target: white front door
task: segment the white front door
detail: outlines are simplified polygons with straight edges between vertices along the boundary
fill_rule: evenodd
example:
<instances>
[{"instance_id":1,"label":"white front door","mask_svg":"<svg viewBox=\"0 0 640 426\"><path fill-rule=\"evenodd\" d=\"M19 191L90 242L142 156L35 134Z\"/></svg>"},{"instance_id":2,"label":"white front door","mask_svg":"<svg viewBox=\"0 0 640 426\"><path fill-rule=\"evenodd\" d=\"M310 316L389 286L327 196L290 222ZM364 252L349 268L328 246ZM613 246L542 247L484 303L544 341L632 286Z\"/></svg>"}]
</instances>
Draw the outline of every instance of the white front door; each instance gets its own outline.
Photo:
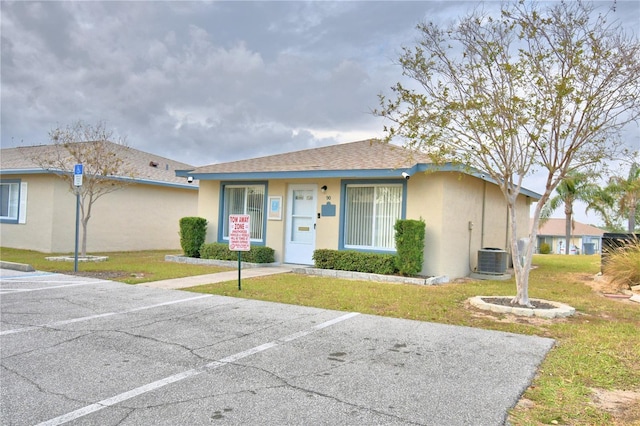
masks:
<instances>
[{"instance_id":1,"label":"white front door","mask_svg":"<svg viewBox=\"0 0 640 426\"><path fill-rule=\"evenodd\" d=\"M286 235L285 245L284 262L288 263L310 265L314 263L312 258L315 247L315 233L317 202L317 185L301 184L289 185L286 220Z\"/></svg>"}]
</instances>

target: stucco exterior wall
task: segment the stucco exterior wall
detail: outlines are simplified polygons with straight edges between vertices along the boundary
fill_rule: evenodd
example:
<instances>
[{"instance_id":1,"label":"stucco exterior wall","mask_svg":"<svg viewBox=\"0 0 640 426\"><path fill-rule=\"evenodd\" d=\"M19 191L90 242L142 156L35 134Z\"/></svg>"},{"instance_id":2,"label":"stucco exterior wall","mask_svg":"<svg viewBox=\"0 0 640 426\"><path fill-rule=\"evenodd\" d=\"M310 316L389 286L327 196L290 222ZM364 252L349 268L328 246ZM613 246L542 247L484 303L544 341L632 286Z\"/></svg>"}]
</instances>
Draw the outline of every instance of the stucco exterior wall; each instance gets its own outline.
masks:
<instances>
[{"instance_id":1,"label":"stucco exterior wall","mask_svg":"<svg viewBox=\"0 0 640 426\"><path fill-rule=\"evenodd\" d=\"M218 218L220 189L220 181L200 181L199 186L199 192L196 216L204 218L207 220L207 230L205 242L209 243L216 242L218 233Z\"/></svg>"},{"instance_id":2,"label":"stucco exterior wall","mask_svg":"<svg viewBox=\"0 0 640 426\"><path fill-rule=\"evenodd\" d=\"M321 213L322 205L326 205L329 201L335 208L336 212L335 216L322 216L317 220L316 245L316 249L330 249L337 250L339 246L339 232L340 220L341 198L341 179L322 179L318 184L318 200L317 213ZM324 185L327 185L327 190L324 194L320 188Z\"/></svg>"},{"instance_id":3,"label":"stucco exterior wall","mask_svg":"<svg viewBox=\"0 0 640 426\"><path fill-rule=\"evenodd\" d=\"M88 237L87 248L88 252L99 251L109 251L163 249L180 249L179 219L186 216L195 216L197 212L197 191L169 187L134 184L104 196L96 202L88 226Z\"/></svg>"},{"instance_id":4,"label":"stucco exterior wall","mask_svg":"<svg viewBox=\"0 0 640 426\"><path fill-rule=\"evenodd\" d=\"M287 204L287 186L284 181L276 180L272 180L268 182L268 192L267 196L282 196L281 213L281 220L270 220L267 218L266 238L265 245L274 249L275 253L275 261L279 263L283 262L283 254Z\"/></svg>"},{"instance_id":5,"label":"stucco exterior wall","mask_svg":"<svg viewBox=\"0 0 640 426\"><path fill-rule=\"evenodd\" d=\"M197 214L198 190L191 190L152 185L133 184L102 197L95 202L88 225L87 252L100 252L157 249L180 249L179 234L179 218L186 216L193 216ZM1 244L5 247L28 249L49 253L72 253L75 248L75 229L76 197L69 189L67 183L52 175L38 174L17 176L28 184L26 224L1 224Z\"/></svg>"},{"instance_id":6,"label":"stucco exterior wall","mask_svg":"<svg viewBox=\"0 0 640 426\"><path fill-rule=\"evenodd\" d=\"M67 183L59 178L55 177L51 177L53 184L53 194L51 202L52 214L48 219L52 228L51 240L50 243L50 253L67 253L74 252L75 248L75 226L76 204L76 198L75 194L71 192ZM79 245L81 243L82 229L80 225ZM92 226L93 214L89 222L89 228ZM88 239L91 239L91 230L88 230Z\"/></svg>"},{"instance_id":7,"label":"stucco exterior wall","mask_svg":"<svg viewBox=\"0 0 640 426\"><path fill-rule=\"evenodd\" d=\"M443 204L444 196L443 180L434 173L428 174L420 173L413 176L407 183L407 205L406 218L411 219L425 219L425 244L423 268L421 273L425 275L439 275L444 261L441 249L441 241L443 237L442 225L446 217Z\"/></svg>"},{"instance_id":8,"label":"stucco exterior wall","mask_svg":"<svg viewBox=\"0 0 640 426\"><path fill-rule=\"evenodd\" d=\"M466 276L476 267L478 249L485 247L494 247L510 251L508 237L510 230L506 203L498 187L479 178L458 173L438 172L415 174L407 183L406 218L411 219L424 219L426 227L424 261L422 275L447 275L453 278ZM342 179L326 179L318 180L308 179L282 180L272 180L268 182L267 196L282 196L282 220L267 220L265 244L275 250L276 262L282 262L284 257L287 216L288 190L290 184L317 184L317 213L321 213L322 205L331 202L336 208L336 216L316 218L316 249L339 249L339 238ZM208 222L207 242L216 242L218 237L218 214L220 198L220 181L202 181L200 185L200 193L197 215L206 218ZM518 231L522 236L528 235L529 207L526 197L521 196L518 201L519 220ZM320 190L323 185L329 187L325 193Z\"/></svg>"},{"instance_id":9,"label":"stucco exterior wall","mask_svg":"<svg viewBox=\"0 0 640 426\"><path fill-rule=\"evenodd\" d=\"M436 172L415 174L407 184L407 219L425 219L425 248L422 275L447 275L451 277L459 277L466 276L477 267L477 251L485 247L499 248L510 252L509 241L510 232L507 205L501 192L497 186L475 177L457 173ZM519 238L528 236L529 207L527 197L521 195L517 201Z\"/></svg>"},{"instance_id":10,"label":"stucco exterior wall","mask_svg":"<svg viewBox=\"0 0 640 426\"><path fill-rule=\"evenodd\" d=\"M27 201L26 224L0 223L0 245L7 247L34 250L44 252L51 252L52 248L53 229L51 219L54 214L54 187L57 182L53 176L44 175L33 175L11 176L10 179L20 179L22 183L27 183Z\"/></svg>"}]
</instances>

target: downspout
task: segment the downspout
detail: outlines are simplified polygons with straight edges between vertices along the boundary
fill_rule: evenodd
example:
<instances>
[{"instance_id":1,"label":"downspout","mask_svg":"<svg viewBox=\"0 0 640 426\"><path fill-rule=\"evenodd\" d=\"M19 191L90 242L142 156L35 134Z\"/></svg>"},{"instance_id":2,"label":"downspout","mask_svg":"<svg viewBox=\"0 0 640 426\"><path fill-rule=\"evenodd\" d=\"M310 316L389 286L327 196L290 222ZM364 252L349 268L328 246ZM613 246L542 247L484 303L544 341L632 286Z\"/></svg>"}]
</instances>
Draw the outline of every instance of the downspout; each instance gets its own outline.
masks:
<instances>
[{"instance_id":1,"label":"downspout","mask_svg":"<svg viewBox=\"0 0 640 426\"><path fill-rule=\"evenodd\" d=\"M484 183L483 190L482 208L481 227L481 237L480 248L484 248L485 228L485 222L486 200L487 182L486 180L482 182Z\"/></svg>"}]
</instances>

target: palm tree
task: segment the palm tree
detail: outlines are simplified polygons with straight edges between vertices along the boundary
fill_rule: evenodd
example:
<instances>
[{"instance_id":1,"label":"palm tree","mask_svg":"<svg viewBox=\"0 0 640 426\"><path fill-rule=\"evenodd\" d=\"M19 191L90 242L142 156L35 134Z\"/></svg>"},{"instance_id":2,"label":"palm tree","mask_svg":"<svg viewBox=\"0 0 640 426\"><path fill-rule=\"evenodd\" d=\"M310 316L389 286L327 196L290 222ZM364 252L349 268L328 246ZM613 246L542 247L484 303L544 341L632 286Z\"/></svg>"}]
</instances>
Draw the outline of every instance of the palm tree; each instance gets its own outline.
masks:
<instances>
[{"instance_id":1,"label":"palm tree","mask_svg":"<svg viewBox=\"0 0 640 426\"><path fill-rule=\"evenodd\" d=\"M633 163L630 169L627 179L616 176L612 178L607 188L614 196L618 201L618 208L621 216L627 216L628 220L628 232L631 233L635 231L636 223L636 215L640 202L640 167L637 163Z\"/></svg>"},{"instance_id":2,"label":"palm tree","mask_svg":"<svg viewBox=\"0 0 640 426\"><path fill-rule=\"evenodd\" d=\"M573 203L576 201L582 201L589 203L591 196L599 187L589 181L590 176L584 173L574 171L566 176L557 187L555 191L556 195L550 198L541 211L541 223L544 223L559 206L564 204L564 211L566 220L565 227L565 236L566 240L565 245L565 254L570 254L570 246L572 231L574 227L573 218Z\"/></svg>"},{"instance_id":3,"label":"palm tree","mask_svg":"<svg viewBox=\"0 0 640 426\"><path fill-rule=\"evenodd\" d=\"M601 187L596 187L590 194L587 201L587 205L585 212L593 211L599 215L604 222L606 229L612 232L617 228L617 214L613 211L616 203L614 197L608 187L603 188Z\"/></svg>"}]
</instances>

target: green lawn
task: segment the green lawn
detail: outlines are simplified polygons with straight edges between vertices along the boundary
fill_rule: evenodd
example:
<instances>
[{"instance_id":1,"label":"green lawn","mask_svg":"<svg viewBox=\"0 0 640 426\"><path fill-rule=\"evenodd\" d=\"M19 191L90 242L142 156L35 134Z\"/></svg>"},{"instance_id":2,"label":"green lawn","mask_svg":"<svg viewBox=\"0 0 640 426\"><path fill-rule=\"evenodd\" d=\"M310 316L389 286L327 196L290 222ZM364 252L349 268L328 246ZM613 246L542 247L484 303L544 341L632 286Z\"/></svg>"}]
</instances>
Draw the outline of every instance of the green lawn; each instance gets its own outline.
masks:
<instances>
[{"instance_id":1,"label":"green lawn","mask_svg":"<svg viewBox=\"0 0 640 426\"><path fill-rule=\"evenodd\" d=\"M180 254L179 251L150 251L128 252L89 253L98 257L102 255L110 257L106 262L82 262L78 264L78 270L80 274L95 275L102 273L106 278L131 284L197 275L214 273L233 269L224 267L215 266L184 264L164 261L165 255L170 254ZM60 262L48 261L45 257L60 256L64 255L73 257L73 253L44 254L40 252L5 248L0 248L0 259L6 261L30 264L37 270L55 272L68 273L74 271L74 262Z\"/></svg>"},{"instance_id":2,"label":"green lawn","mask_svg":"<svg viewBox=\"0 0 640 426\"><path fill-rule=\"evenodd\" d=\"M536 335L554 338L557 342L544 361L532 385L522 397L530 403L520 405L511 412L510 422L514 425L562 424L581 425L640 425L640 401L626 405L624 412L613 415L592 403L592 389L633 391L640 392L640 304L606 298L592 290L585 282L592 279L599 270L600 256L539 255L535 257L530 280L530 296L567 303L577 309L577 314L569 319L537 320L488 313L469 308L466 301L469 297L479 295L510 295L515 293L515 281L464 281L438 286L420 286L334 279L288 274L243 280L242 291L237 290L237 281L194 287L190 291L349 311ZM168 263L163 260L166 252L108 253L109 261L103 263L81 264L80 271L105 272L122 271L119 281L133 283L215 272L226 268ZM38 270L72 271L74 265L48 262L41 253L1 248L0 257L4 260L31 264Z\"/></svg>"}]
</instances>

